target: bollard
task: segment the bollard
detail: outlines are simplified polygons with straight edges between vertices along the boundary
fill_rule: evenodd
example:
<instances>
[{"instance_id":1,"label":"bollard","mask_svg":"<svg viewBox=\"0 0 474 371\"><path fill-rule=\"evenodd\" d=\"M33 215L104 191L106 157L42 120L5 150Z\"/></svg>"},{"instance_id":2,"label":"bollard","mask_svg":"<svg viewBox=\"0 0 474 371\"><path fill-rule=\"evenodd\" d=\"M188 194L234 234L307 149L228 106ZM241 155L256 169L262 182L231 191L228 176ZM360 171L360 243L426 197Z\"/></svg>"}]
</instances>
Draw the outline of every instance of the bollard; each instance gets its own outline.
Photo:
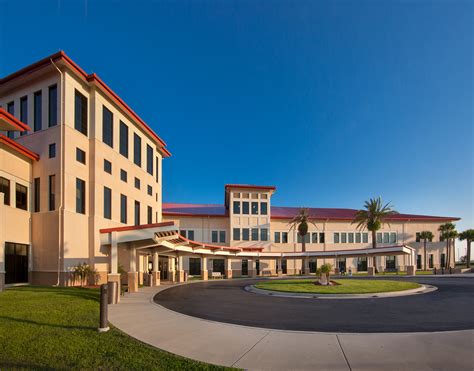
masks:
<instances>
[{"instance_id":1,"label":"bollard","mask_svg":"<svg viewBox=\"0 0 474 371\"><path fill-rule=\"evenodd\" d=\"M106 332L109 330L108 323L108 284L102 284L100 287L100 326L98 329L99 332Z\"/></svg>"}]
</instances>

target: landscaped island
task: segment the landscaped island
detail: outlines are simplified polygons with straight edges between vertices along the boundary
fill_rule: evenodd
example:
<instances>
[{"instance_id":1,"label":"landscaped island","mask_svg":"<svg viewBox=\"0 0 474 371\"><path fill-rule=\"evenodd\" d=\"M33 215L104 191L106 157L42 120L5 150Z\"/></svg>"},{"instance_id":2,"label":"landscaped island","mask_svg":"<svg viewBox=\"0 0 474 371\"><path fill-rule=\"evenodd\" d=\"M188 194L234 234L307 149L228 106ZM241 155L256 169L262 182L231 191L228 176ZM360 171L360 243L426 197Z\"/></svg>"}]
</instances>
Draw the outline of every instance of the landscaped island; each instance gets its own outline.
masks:
<instances>
[{"instance_id":1,"label":"landscaped island","mask_svg":"<svg viewBox=\"0 0 474 371\"><path fill-rule=\"evenodd\" d=\"M389 280L376 280L354 279L340 279L332 280L337 285L329 286L316 285L314 279L290 279L288 280L277 280L265 281L255 284L256 288L260 289L284 292L301 293L334 294L358 294L377 293L407 290L421 288L420 284L414 282L410 282Z\"/></svg>"}]
</instances>

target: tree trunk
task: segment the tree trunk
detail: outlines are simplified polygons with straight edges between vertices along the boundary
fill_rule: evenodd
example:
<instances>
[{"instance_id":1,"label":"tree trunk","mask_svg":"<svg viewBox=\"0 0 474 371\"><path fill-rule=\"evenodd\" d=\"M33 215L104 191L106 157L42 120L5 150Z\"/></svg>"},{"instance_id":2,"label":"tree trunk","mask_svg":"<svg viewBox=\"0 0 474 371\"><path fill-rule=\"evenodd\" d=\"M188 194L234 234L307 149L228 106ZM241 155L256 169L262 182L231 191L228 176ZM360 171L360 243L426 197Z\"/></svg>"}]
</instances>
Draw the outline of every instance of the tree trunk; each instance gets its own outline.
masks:
<instances>
[{"instance_id":1,"label":"tree trunk","mask_svg":"<svg viewBox=\"0 0 474 371\"><path fill-rule=\"evenodd\" d=\"M467 259L466 264L466 268L470 268L471 252L471 240L467 239L467 248L466 257Z\"/></svg>"},{"instance_id":2,"label":"tree trunk","mask_svg":"<svg viewBox=\"0 0 474 371\"><path fill-rule=\"evenodd\" d=\"M372 248L374 248L374 250L377 246L376 235L376 231L374 230L370 232L372 232ZM374 271L377 272L376 263L376 256L373 256L373 263Z\"/></svg>"},{"instance_id":3,"label":"tree trunk","mask_svg":"<svg viewBox=\"0 0 474 371\"><path fill-rule=\"evenodd\" d=\"M443 268L447 269L448 267L448 261L449 245L449 238L447 238L446 241L446 253L444 265L446 266Z\"/></svg>"},{"instance_id":4,"label":"tree trunk","mask_svg":"<svg viewBox=\"0 0 474 371\"><path fill-rule=\"evenodd\" d=\"M427 240L425 238L424 240L424 268L425 272L427 270L427 266L426 262L427 258L426 249Z\"/></svg>"},{"instance_id":5,"label":"tree trunk","mask_svg":"<svg viewBox=\"0 0 474 371\"><path fill-rule=\"evenodd\" d=\"M450 238L449 240L448 244L448 248L447 265L448 270L451 266L451 258L452 242Z\"/></svg>"},{"instance_id":6,"label":"tree trunk","mask_svg":"<svg viewBox=\"0 0 474 371\"><path fill-rule=\"evenodd\" d=\"M306 248L305 235L300 237L302 237L302 252L306 252ZM304 256L302 259L302 267L301 272L304 276L305 272L306 274L305 269L305 265L306 259Z\"/></svg>"}]
</instances>

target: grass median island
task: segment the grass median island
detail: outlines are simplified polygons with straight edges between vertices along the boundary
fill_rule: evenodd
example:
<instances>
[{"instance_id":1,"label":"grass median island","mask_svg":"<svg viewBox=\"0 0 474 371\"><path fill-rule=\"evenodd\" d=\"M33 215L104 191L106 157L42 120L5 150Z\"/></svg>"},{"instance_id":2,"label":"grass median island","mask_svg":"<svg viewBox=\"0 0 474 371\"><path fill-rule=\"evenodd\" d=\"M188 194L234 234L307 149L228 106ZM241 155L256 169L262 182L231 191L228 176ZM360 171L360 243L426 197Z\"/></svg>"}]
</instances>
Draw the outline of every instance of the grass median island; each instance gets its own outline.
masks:
<instances>
[{"instance_id":1,"label":"grass median island","mask_svg":"<svg viewBox=\"0 0 474 371\"><path fill-rule=\"evenodd\" d=\"M106 333L98 333L99 307L99 293L98 289L37 287L20 287L8 289L0 294L0 369L16 368L47 369L124 369L219 370L224 368L195 361L161 351L132 338L113 327Z\"/></svg>"},{"instance_id":2,"label":"grass median island","mask_svg":"<svg viewBox=\"0 0 474 371\"><path fill-rule=\"evenodd\" d=\"M400 291L419 288L421 285L415 282L411 282L388 280L383 280L339 279L331 280L339 284L332 286L323 286L314 284L315 279L292 279L290 280L278 280L258 282L255 286L260 289L284 292L301 293L330 294L357 294L376 293L396 291Z\"/></svg>"}]
</instances>

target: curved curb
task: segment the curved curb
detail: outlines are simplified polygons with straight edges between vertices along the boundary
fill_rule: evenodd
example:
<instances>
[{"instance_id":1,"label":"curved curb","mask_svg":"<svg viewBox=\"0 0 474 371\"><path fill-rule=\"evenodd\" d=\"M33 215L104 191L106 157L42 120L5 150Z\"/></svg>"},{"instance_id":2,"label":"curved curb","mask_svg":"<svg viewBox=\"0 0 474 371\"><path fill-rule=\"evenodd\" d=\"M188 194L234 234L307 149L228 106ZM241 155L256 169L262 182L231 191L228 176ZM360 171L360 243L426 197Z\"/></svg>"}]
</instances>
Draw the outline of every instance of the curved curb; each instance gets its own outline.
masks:
<instances>
[{"instance_id":1,"label":"curved curb","mask_svg":"<svg viewBox=\"0 0 474 371\"><path fill-rule=\"evenodd\" d=\"M420 284L420 288L398 291L361 294L320 294L316 293L312 294L310 293L293 293L261 289L258 288L253 285L248 285L244 287L245 291L256 294L276 297L293 298L316 299L356 299L377 299L408 296L424 294L438 290L437 286Z\"/></svg>"}]
</instances>

